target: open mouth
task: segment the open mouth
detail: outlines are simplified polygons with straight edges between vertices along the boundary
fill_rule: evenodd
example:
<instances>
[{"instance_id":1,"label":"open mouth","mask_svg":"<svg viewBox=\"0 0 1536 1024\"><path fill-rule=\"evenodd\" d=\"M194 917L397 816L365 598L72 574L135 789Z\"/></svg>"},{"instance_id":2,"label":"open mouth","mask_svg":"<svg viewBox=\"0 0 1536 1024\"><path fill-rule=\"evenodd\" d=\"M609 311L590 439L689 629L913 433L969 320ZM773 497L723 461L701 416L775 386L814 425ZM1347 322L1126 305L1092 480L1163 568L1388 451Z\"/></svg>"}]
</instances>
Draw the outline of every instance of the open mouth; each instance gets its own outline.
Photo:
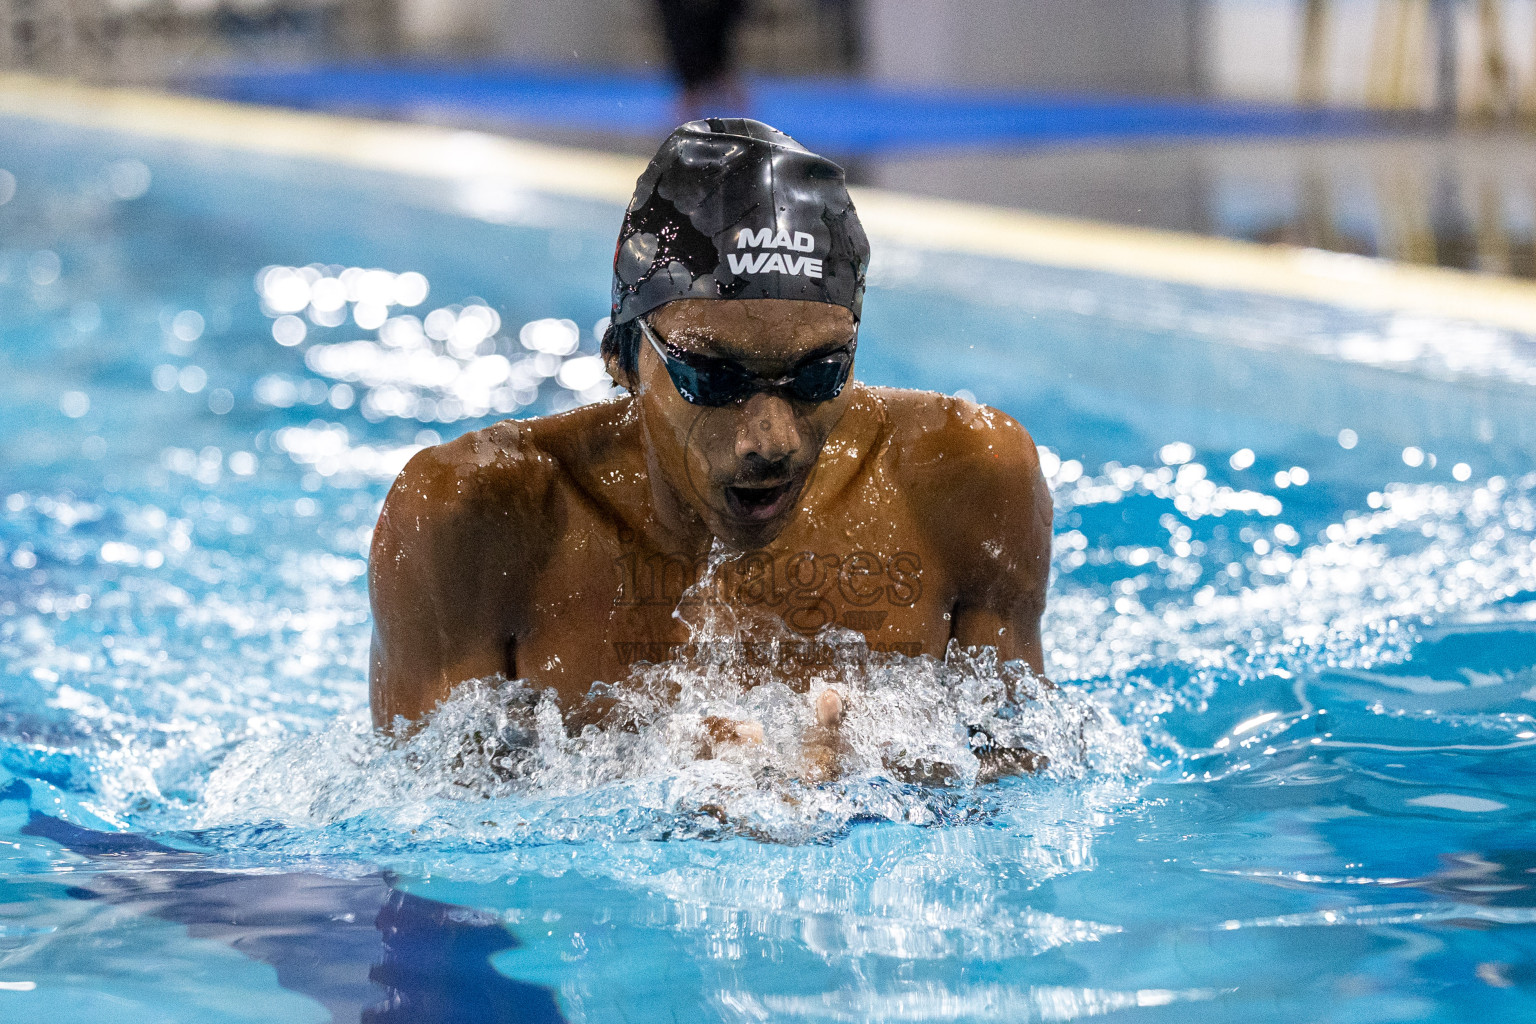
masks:
<instances>
[{"instance_id":1,"label":"open mouth","mask_svg":"<svg viewBox=\"0 0 1536 1024\"><path fill-rule=\"evenodd\" d=\"M765 486L728 486L724 488L727 509L734 518L752 522L762 522L774 519L792 503L798 492L802 477L798 475L782 483Z\"/></svg>"}]
</instances>

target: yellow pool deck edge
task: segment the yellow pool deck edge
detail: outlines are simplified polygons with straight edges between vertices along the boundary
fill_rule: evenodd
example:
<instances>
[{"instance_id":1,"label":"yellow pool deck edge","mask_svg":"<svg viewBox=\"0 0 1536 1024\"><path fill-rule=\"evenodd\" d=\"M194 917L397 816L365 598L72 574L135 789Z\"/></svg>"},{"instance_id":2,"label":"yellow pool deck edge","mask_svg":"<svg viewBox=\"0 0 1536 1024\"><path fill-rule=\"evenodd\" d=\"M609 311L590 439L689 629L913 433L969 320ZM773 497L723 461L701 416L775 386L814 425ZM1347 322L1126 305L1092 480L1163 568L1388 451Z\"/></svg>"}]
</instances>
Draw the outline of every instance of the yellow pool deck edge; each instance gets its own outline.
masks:
<instances>
[{"instance_id":1,"label":"yellow pool deck edge","mask_svg":"<svg viewBox=\"0 0 1536 1024\"><path fill-rule=\"evenodd\" d=\"M1022 211L855 188L854 199L870 238L931 250L1011 258L1042 265L1106 272L1185 285L1315 301L1345 307L1471 321L1536 334L1536 282L1321 252L1039 215ZM0 114L266 154L319 160L418 177L467 181L491 180L561 195L626 204L645 161L641 159L527 142L479 132L246 105L131 88L106 88L28 75L0 74Z\"/></svg>"}]
</instances>

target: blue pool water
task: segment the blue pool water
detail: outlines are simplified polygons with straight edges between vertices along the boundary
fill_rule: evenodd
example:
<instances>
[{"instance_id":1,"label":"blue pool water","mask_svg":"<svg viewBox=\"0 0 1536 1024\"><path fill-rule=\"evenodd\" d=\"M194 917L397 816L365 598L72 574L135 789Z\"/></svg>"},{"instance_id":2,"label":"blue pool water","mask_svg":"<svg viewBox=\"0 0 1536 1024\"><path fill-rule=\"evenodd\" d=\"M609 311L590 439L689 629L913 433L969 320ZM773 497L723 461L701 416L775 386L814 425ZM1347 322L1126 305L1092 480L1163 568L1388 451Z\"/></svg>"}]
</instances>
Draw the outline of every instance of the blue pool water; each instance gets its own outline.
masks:
<instances>
[{"instance_id":1,"label":"blue pool water","mask_svg":"<svg viewBox=\"0 0 1536 1024\"><path fill-rule=\"evenodd\" d=\"M629 738L566 738L524 694L473 686L410 744L392 749L366 730L366 542L390 477L415 448L506 415L534 414L599 397L590 359L619 210L499 186L421 181L0 120L0 1020L11 1021L1065 1021L1521 1020L1536 1012L1536 473L1536 343L1476 325L1377 315L879 245L859 355L865 381L971 393L1021 419L1044 448L1058 510L1047 666L1064 691L1033 706L1026 727L1056 756L1044 775L987 786L917 787L884 776L878 755L891 743L956 759L956 724L989 708L996 666L892 661L846 678L867 709L850 722L860 760L849 779L816 789L758 782L727 763L691 764L672 747L667 712ZM706 663L671 666L692 706L741 706L793 726L783 693L735 694ZM518 774L490 771L474 732L531 735L535 754ZM725 802L731 827L698 809Z\"/></svg>"}]
</instances>

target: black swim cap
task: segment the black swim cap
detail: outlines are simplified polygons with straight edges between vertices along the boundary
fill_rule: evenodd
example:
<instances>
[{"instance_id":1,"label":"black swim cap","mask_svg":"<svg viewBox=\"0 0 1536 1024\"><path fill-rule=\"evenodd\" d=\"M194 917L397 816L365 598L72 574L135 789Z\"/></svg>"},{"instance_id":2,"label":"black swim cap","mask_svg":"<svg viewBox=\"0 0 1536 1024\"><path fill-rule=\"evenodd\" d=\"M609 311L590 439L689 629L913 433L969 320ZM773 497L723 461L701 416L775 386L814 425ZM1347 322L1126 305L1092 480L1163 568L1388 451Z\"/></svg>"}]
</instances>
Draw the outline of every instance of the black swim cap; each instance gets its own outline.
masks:
<instances>
[{"instance_id":1,"label":"black swim cap","mask_svg":"<svg viewBox=\"0 0 1536 1024\"><path fill-rule=\"evenodd\" d=\"M686 123L672 132L640 178L624 219L615 254L611 320L616 328L673 300L776 298L809 300L843 306L859 318L870 248L846 188L843 169L762 122L743 118L709 119Z\"/></svg>"}]
</instances>

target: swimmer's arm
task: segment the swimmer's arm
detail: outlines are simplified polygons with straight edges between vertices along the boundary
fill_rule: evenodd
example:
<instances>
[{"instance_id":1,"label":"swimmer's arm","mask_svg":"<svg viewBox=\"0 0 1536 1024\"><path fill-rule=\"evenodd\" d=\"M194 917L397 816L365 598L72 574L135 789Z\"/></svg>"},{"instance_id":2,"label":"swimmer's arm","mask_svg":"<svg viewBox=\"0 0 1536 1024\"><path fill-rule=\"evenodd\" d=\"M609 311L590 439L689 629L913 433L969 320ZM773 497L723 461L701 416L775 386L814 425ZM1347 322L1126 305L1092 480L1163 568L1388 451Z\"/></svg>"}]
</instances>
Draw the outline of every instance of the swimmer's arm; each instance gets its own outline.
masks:
<instances>
[{"instance_id":1,"label":"swimmer's arm","mask_svg":"<svg viewBox=\"0 0 1536 1024\"><path fill-rule=\"evenodd\" d=\"M372 542L369 583L374 625L370 662L370 703L375 726L387 727L399 716L415 721L430 711L465 680L512 673L511 645L528 575L527 554L535 517L518 514L525 494L508 493L484 467L465 463L459 442L419 452L401 474L386 499Z\"/></svg>"},{"instance_id":2,"label":"swimmer's arm","mask_svg":"<svg viewBox=\"0 0 1536 1024\"><path fill-rule=\"evenodd\" d=\"M1014 420L995 410L987 410L989 423L981 429L971 426L956 441L965 457L951 462L965 471L950 493L955 495L954 507L945 511L953 560L961 586L952 614L951 638L964 646L993 646L1002 660L1022 659L1043 679L1044 657L1040 623L1045 608L1050 566L1053 510L1051 496L1039 465L1037 448L1027 431Z\"/></svg>"},{"instance_id":3,"label":"swimmer's arm","mask_svg":"<svg viewBox=\"0 0 1536 1024\"><path fill-rule=\"evenodd\" d=\"M507 673L508 652L486 648L466 651L457 657L441 658L425 644L401 650L399 643L392 657L376 626L370 650L370 704L373 723L377 728L389 728L398 717L413 722L420 719L449 696L459 682Z\"/></svg>"},{"instance_id":4,"label":"swimmer's arm","mask_svg":"<svg viewBox=\"0 0 1536 1024\"><path fill-rule=\"evenodd\" d=\"M993 646L997 648L1000 660L1023 660L1038 678L1044 679L1043 643L1040 628L1040 613L1029 608L1022 608L1014 615L1003 614L993 609L970 606L959 606L954 613L951 637L965 647Z\"/></svg>"}]
</instances>

